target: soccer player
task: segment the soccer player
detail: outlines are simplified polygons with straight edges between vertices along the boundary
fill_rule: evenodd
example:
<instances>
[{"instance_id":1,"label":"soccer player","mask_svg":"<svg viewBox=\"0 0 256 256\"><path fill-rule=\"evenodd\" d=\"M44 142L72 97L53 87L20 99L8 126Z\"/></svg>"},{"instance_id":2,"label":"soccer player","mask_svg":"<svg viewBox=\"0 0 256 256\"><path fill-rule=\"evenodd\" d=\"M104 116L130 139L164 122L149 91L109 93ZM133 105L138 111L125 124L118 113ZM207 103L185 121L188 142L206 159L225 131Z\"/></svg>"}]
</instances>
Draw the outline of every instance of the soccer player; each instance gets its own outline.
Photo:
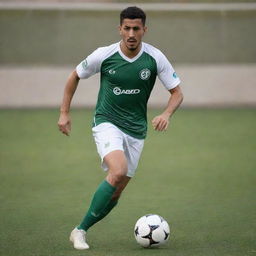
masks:
<instances>
[{"instance_id":1,"label":"soccer player","mask_svg":"<svg viewBox=\"0 0 256 256\"><path fill-rule=\"evenodd\" d=\"M181 103L183 96L179 86L180 80L170 63L162 52L149 44L141 41L147 29L145 25L146 17L144 11L136 7L128 7L121 12L119 30L121 41L105 47L98 48L79 64L69 77L65 87L63 100L60 111L60 115L58 123L59 129L64 135L69 135L71 130L71 121L69 113L71 101L80 79L87 78L100 71L100 87L92 129L98 152L101 158L103 169L107 171L106 179L97 188L87 212L79 225L71 232L70 239L76 249L88 249L89 245L86 241L86 233L89 228L107 215L116 205L122 192L135 173L143 147L147 129L147 103L157 76L170 93L170 97L167 106L163 112L152 120L153 128L157 131L165 131L168 127L170 118Z\"/></svg>"}]
</instances>

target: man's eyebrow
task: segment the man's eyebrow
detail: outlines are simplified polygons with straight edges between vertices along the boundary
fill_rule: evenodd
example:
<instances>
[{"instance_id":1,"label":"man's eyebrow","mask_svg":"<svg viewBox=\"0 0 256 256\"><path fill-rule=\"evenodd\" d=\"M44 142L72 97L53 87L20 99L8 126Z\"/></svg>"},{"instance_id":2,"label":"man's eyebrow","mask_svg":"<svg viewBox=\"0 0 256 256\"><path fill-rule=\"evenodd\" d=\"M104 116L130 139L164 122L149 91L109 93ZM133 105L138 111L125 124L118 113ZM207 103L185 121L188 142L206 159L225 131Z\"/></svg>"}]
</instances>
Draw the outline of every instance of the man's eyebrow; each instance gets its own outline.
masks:
<instances>
[{"instance_id":1,"label":"man's eyebrow","mask_svg":"<svg viewBox=\"0 0 256 256\"><path fill-rule=\"evenodd\" d=\"M138 29L140 27L138 26L130 26L126 25L123 27L128 28Z\"/></svg>"}]
</instances>

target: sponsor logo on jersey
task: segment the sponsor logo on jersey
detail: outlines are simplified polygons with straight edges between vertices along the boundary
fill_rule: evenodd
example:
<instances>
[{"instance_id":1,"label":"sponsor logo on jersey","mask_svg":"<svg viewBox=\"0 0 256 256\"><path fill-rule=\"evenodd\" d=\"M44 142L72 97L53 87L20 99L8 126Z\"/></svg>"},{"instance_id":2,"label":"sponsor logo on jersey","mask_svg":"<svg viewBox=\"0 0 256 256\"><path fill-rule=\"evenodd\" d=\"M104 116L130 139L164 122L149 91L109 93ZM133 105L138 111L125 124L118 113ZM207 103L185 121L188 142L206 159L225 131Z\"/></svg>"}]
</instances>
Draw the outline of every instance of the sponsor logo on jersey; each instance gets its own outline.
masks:
<instances>
[{"instance_id":1,"label":"sponsor logo on jersey","mask_svg":"<svg viewBox=\"0 0 256 256\"><path fill-rule=\"evenodd\" d=\"M111 69L108 71L110 75L111 73L112 75L116 73L116 71L112 69Z\"/></svg>"},{"instance_id":2,"label":"sponsor logo on jersey","mask_svg":"<svg viewBox=\"0 0 256 256\"><path fill-rule=\"evenodd\" d=\"M113 93L116 95L126 94L127 95L138 94L140 93L140 89L125 89L127 90L123 89L124 90L120 89L122 88L116 87L113 89Z\"/></svg>"},{"instance_id":3,"label":"sponsor logo on jersey","mask_svg":"<svg viewBox=\"0 0 256 256\"><path fill-rule=\"evenodd\" d=\"M148 80L150 78L151 72L150 70L146 68L146 69L141 70L140 73L140 78L143 80Z\"/></svg>"},{"instance_id":4,"label":"sponsor logo on jersey","mask_svg":"<svg viewBox=\"0 0 256 256\"><path fill-rule=\"evenodd\" d=\"M82 66L84 70L87 68L88 64L87 60L86 59L82 62Z\"/></svg>"},{"instance_id":5,"label":"sponsor logo on jersey","mask_svg":"<svg viewBox=\"0 0 256 256\"><path fill-rule=\"evenodd\" d=\"M174 72L173 75L174 78L177 78L178 76L176 72Z\"/></svg>"}]
</instances>

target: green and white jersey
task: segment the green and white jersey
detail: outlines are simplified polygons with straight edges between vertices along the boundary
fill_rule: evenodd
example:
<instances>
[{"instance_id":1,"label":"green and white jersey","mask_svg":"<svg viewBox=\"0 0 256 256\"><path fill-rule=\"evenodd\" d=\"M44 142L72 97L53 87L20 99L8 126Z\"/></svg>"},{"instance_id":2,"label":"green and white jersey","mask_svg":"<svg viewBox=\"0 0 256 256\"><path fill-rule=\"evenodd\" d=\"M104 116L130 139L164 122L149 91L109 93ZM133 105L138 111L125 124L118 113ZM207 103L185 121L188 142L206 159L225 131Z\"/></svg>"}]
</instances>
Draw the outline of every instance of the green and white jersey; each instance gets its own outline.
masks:
<instances>
[{"instance_id":1,"label":"green and white jersey","mask_svg":"<svg viewBox=\"0 0 256 256\"><path fill-rule=\"evenodd\" d=\"M147 103L155 82L157 75L168 91L175 87L181 82L170 63L162 52L149 44L143 43L140 52L133 58L129 58L123 54L120 48L120 42L107 46L98 48L76 67L77 74L81 78L87 78L98 72L101 74L99 91L94 120L94 126L104 122L109 122L115 125L124 132L138 139L145 139L147 131Z\"/></svg>"}]
</instances>

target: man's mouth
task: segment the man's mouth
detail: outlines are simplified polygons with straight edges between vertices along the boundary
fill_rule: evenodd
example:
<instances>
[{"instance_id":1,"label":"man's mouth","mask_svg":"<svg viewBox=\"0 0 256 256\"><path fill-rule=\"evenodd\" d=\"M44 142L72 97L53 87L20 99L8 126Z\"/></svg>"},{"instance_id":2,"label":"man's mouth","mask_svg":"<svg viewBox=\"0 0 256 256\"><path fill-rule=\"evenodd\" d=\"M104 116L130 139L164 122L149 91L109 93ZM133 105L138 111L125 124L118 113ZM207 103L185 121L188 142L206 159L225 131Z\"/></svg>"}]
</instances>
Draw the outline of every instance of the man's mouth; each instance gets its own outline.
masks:
<instances>
[{"instance_id":1,"label":"man's mouth","mask_svg":"<svg viewBox=\"0 0 256 256\"><path fill-rule=\"evenodd\" d=\"M136 43L136 40L134 39L128 39L127 42L134 43Z\"/></svg>"}]
</instances>

